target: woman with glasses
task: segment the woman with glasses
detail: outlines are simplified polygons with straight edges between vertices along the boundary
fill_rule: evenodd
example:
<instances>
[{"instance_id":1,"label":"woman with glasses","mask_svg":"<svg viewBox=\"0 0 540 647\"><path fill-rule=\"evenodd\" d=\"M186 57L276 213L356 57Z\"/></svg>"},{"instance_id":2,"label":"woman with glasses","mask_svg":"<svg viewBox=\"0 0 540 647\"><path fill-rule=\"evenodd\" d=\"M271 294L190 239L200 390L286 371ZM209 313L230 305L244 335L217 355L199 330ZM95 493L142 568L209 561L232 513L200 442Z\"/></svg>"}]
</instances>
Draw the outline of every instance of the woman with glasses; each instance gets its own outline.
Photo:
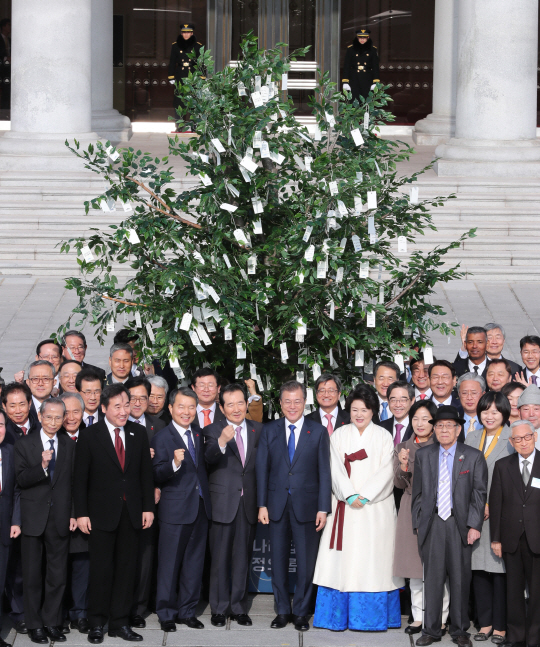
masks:
<instances>
[{"instance_id":1,"label":"woman with glasses","mask_svg":"<svg viewBox=\"0 0 540 647\"><path fill-rule=\"evenodd\" d=\"M484 519L480 540L473 545L472 554L472 579L480 630L474 637L475 641L487 641L490 636L493 643L502 645L505 641L506 629L506 584L505 567L502 558L496 556L491 547L489 520L489 505L486 504ZM467 436L465 443L483 452L488 468L488 497L490 490L494 467L496 461L515 452L509 440L511 436L510 429L507 425L511 412L511 406L507 397L501 393L490 391L482 396L478 403L477 414L484 428L470 432Z\"/></svg>"},{"instance_id":2,"label":"woman with glasses","mask_svg":"<svg viewBox=\"0 0 540 647\"><path fill-rule=\"evenodd\" d=\"M374 424L371 419L378 413L379 403L376 392L369 386L361 385L348 397L347 404L352 423L335 429L330 439L332 487L332 514L323 532L313 582L319 586L313 625L317 627L338 631L348 629L366 631L385 631L389 628L401 626L399 588L404 582L392 575L392 558L394 550L396 514L393 492L393 440L388 431Z\"/></svg>"}]
</instances>

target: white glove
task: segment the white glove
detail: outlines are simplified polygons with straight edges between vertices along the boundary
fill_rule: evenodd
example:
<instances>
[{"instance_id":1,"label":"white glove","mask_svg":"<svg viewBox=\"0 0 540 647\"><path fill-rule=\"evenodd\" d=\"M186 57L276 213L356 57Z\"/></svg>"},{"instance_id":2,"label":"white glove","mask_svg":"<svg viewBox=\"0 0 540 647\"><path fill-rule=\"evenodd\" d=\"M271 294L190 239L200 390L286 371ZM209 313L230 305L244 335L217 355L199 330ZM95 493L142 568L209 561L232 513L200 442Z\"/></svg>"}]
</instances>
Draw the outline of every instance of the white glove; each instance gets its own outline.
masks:
<instances>
[{"instance_id":1,"label":"white glove","mask_svg":"<svg viewBox=\"0 0 540 647\"><path fill-rule=\"evenodd\" d=\"M371 85L370 90L371 91L373 91L375 89L377 84L375 83Z\"/></svg>"},{"instance_id":2,"label":"white glove","mask_svg":"<svg viewBox=\"0 0 540 647\"><path fill-rule=\"evenodd\" d=\"M169 82L171 85L175 85L175 81L174 79L170 79Z\"/></svg>"},{"instance_id":3,"label":"white glove","mask_svg":"<svg viewBox=\"0 0 540 647\"><path fill-rule=\"evenodd\" d=\"M345 91L351 91L350 85L348 83L344 83L342 86L342 90Z\"/></svg>"}]
</instances>

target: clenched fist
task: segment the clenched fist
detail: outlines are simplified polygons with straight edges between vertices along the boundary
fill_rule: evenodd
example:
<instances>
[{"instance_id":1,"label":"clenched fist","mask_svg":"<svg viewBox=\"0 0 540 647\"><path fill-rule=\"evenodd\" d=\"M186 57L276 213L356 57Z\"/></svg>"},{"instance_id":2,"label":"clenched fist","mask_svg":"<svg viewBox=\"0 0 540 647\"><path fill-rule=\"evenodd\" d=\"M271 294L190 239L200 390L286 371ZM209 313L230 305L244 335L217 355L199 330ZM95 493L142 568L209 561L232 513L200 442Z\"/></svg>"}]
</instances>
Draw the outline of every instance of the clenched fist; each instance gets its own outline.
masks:
<instances>
[{"instance_id":1,"label":"clenched fist","mask_svg":"<svg viewBox=\"0 0 540 647\"><path fill-rule=\"evenodd\" d=\"M235 434L235 430L232 425L228 425L223 429L218 442L221 447L225 447L228 442L234 439Z\"/></svg>"},{"instance_id":2,"label":"clenched fist","mask_svg":"<svg viewBox=\"0 0 540 647\"><path fill-rule=\"evenodd\" d=\"M174 452L174 462L176 466L176 467L180 467L181 464L184 459L185 450L183 449L176 449Z\"/></svg>"},{"instance_id":3,"label":"clenched fist","mask_svg":"<svg viewBox=\"0 0 540 647\"><path fill-rule=\"evenodd\" d=\"M42 465L43 469L47 469L50 461L52 458L53 454L53 450L46 450L42 452Z\"/></svg>"}]
</instances>

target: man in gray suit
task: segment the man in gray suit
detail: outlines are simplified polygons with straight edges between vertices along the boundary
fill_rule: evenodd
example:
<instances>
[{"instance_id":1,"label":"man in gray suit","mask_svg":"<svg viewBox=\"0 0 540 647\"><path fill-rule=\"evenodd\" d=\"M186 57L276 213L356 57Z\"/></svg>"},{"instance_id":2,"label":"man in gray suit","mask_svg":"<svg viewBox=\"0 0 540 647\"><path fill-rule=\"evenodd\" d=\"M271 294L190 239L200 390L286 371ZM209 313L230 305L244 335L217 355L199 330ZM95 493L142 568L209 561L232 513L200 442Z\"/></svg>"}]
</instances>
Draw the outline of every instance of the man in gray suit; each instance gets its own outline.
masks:
<instances>
[{"instance_id":1,"label":"man in gray suit","mask_svg":"<svg viewBox=\"0 0 540 647\"><path fill-rule=\"evenodd\" d=\"M442 405L438 410L434 419L430 421L434 426L438 443L416 451L412 497L412 521L424 567L425 609L423 634L415 643L420 647L441 641L442 605L445 579L449 577L450 589L450 614L452 621L450 632L455 643L462 647L471 645L467 631L469 627L468 606L471 578L471 559L472 545L479 539L483 523L487 492L488 471L484 457L480 451L456 441L464 421L454 407Z\"/></svg>"}]
</instances>

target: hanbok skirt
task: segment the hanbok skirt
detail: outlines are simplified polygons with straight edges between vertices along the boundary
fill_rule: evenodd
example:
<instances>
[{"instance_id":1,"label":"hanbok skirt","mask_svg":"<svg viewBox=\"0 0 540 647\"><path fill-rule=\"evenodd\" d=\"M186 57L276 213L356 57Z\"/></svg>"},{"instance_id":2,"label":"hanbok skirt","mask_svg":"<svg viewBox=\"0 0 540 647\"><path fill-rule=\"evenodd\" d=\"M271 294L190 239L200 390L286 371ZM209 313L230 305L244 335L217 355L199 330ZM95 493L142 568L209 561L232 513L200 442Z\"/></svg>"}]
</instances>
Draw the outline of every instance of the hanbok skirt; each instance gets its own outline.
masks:
<instances>
[{"instance_id":1,"label":"hanbok skirt","mask_svg":"<svg viewBox=\"0 0 540 647\"><path fill-rule=\"evenodd\" d=\"M342 592L319 585L317 595L313 626L336 631L343 631L347 629L361 631L385 631L389 628L401 628L401 615L399 589L388 592Z\"/></svg>"}]
</instances>

